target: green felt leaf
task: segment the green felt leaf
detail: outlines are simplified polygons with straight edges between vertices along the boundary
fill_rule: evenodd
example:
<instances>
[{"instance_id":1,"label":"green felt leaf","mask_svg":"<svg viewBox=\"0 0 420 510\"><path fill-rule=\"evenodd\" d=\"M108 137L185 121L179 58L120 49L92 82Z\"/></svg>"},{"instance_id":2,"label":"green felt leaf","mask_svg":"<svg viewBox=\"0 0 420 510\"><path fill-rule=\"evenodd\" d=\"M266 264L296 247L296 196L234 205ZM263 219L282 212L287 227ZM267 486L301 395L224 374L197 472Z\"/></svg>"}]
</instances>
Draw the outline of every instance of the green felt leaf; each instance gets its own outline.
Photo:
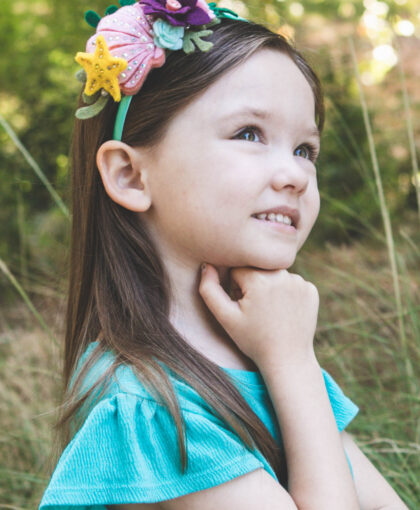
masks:
<instances>
[{"instance_id":1,"label":"green felt leaf","mask_svg":"<svg viewBox=\"0 0 420 510\"><path fill-rule=\"evenodd\" d=\"M211 35L214 32L211 30L202 30L200 31L189 31L185 32L184 39L183 49L186 54L189 54L195 51L194 43L200 50L205 52L209 50L213 45L211 42L202 40L201 38Z\"/></svg>"},{"instance_id":2,"label":"green felt leaf","mask_svg":"<svg viewBox=\"0 0 420 510\"><path fill-rule=\"evenodd\" d=\"M118 10L119 8L118 6L112 5L110 6L106 9L106 10L105 14L108 15L112 14Z\"/></svg>"},{"instance_id":3,"label":"green felt leaf","mask_svg":"<svg viewBox=\"0 0 420 510\"><path fill-rule=\"evenodd\" d=\"M88 105L90 105L94 103L98 100L100 93L100 91L99 91L92 95L88 95L83 92L82 95L83 101Z\"/></svg>"},{"instance_id":4,"label":"green felt leaf","mask_svg":"<svg viewBox=\"0 0 420 510\"><path fill-rule=\"evenodd\" d=\"M218 15L221 17L232 18L230 19L238 18L239 16L238 14L231 10L227 8L219 8L218 11Z\"/></svg>"},{"instance_id":5,"label":"green felt leaf","mask_svg":"<svg viewBox=\"0 0 420 510\"><path fill-rule=\"evenodd\" d=\"M210 50L213 46L213 43L211 42L202 40L199 36L198 36L194 38L194 41L198 47L201 51L206 52ZM212 33L212 31L205 31L208 32Z\"/></svg>"},{"instance_id":6,"label":"green felt leaf","mask_svg":"<svg viewBox=\"0 0 420 510\"><path fill-rule=\"evenodd\" d=\"M88 24L93 27L96 28L99 23L101 19L101 18L96 12L92 10L89 10L85 12L85 19Z\"/></svg>"},{"instance_id":7,"label":"green felt leaf","mask_svg":"<svg viewBox=\"0 0 420 510\"><path fill-rule=\"evenodd\" d=\"M185 32L183 40L183 51L187 54L194 52L195 48L195 47L192 41L191 42L191 37L189 32Z\"/></svg>"},{"instance_id":8,"label":"green felt leaf","mask_svg":"<svg viewBox=\"0 0 420 510\"><path fill-rule=\"evenodd\" d=\"M75 75L76 79L82 83L85 84L87 80L87 75L85 70L83 69L81 69L77 71Z\"/></svg>"},{"instance_id":9,"label":"green felt leaf","mask_svg":"<svg viewBox=\"0 0 420 510\"><path fill-rule=\"evenodd\" d=\"M119 0L119 4L120 2L121 7L129 5L132 5L136 3L136 0Z\"/></svg>"},{"instance_id":10,"label":"green felt leaf","mask_svg":"<svg viewBox=\"0 0 420 510\"><path fill-rule=\"evenodd\" d=\"M100 95L99 99L95 103L85 107L79 108L76 112L75 116L79 119L83 120L91 118L99 114L103 110L107 103L110 97L109 95L105 96Z\"/></svg>"},{"instance_id":11,"label":"green felt leaf","mask_svg":"<svg viewBox=\"0 0 420 510\"><path fill-rule=\"evenodd\" d=\"M216 2L212 2L208 4L208 5L218 18L224 18L236 20L246 21L249 22L246 19L241 17L231 9L221 7L217 7L217 6Z\"/></svg>"}]
</instances>

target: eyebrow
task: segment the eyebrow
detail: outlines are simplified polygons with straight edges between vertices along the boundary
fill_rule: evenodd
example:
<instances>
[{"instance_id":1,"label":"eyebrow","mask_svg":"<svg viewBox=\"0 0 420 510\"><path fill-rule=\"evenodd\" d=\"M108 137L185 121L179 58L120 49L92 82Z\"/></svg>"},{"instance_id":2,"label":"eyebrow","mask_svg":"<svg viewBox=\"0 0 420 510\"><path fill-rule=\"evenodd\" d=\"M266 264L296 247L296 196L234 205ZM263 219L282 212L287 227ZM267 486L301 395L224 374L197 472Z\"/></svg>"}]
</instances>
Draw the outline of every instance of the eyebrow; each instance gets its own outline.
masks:
<instances>
[{"instance_id":1,"label":"eyebrow","mask_svg":"<svg viewBox=\"0 0 420 510\"><path fill-rule=\"evenodd\" d=\"M249 107L245 107L245 108L232 112L227 115L222 117L221 121L240 117L250 116L249 115L253 116L257 118L264 119L272 118L272 113L265 110ZM320 142L320 133L318 128L319 127L315 126L305 130L306 135L316 137Z\"/></svg>"}]
</instances>

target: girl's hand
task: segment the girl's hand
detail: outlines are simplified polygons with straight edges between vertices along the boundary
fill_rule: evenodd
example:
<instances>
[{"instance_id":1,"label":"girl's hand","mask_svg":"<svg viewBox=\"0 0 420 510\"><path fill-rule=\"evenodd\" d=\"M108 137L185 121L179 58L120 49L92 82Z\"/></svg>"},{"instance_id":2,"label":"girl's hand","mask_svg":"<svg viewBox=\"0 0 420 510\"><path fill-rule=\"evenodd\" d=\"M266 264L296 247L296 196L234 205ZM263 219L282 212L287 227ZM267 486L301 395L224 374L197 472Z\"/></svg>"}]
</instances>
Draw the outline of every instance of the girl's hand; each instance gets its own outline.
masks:
<instances>
[{"instance_id":1,"label":"girl's hand","mask_svg":"<svg viewBox=\"0 0 420 510\"><path fill-rule=\"evenodd\" d=\"M284 362L288 367L292 363L300 363L314 357L313 342L316 327L319 304L319 296L317 288L311 283L306 281L299 275L290 273L284 269L270 271L244 267L233 268L230 273L233 281L238 284L243 295L238 301L232 301L220 284L219 275L215 267L207 264L200 281L199 292L209 309L244 354L253 360L260 368L272 364L277 367Z\"/></svg>"}]
</instances>

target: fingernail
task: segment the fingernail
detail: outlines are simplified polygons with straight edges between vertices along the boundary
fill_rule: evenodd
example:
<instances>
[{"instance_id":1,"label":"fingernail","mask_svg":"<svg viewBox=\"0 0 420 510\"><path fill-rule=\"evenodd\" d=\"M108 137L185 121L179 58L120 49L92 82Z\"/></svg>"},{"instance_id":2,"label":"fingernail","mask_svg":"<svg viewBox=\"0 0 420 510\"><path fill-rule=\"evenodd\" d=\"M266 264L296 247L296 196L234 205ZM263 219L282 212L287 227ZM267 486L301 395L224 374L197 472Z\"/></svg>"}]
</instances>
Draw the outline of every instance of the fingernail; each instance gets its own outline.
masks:
<instances>
[{"instance_id":1,"label":"fingernail","mask_svg":"<svg viewBox=\"0 0 420 510\"><path fill-rule=\"evenodd\" d=\"M201 269L202 273L204 273L206 269L207 266L206 263L202 263L201 265Z\"/></svg>"}]
</instances>

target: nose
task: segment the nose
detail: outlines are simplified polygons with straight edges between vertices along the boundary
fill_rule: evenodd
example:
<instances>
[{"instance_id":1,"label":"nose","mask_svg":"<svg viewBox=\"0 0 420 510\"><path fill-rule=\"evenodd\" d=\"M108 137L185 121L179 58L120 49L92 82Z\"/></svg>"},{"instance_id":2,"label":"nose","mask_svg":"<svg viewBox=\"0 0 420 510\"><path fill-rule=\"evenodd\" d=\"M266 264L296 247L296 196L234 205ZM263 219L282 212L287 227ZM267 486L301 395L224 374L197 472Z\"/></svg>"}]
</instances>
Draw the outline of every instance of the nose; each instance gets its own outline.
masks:
<instances>
[{"instance_id":1,"label":"nose","mask_svg":"<svg viewBox=\"0 0 420 510\"><path fill-rule=\"evenodd\" d=\"M299 161L300 157L294 156L286 157L282 156L277 161L274 165L274 170L272 176L272 187L277 190L280 190L284 188L288 188L298 195L304 194L309 184L309 171L305 168L305 164L303 161Z\"/></svg>"}]
</instances>

